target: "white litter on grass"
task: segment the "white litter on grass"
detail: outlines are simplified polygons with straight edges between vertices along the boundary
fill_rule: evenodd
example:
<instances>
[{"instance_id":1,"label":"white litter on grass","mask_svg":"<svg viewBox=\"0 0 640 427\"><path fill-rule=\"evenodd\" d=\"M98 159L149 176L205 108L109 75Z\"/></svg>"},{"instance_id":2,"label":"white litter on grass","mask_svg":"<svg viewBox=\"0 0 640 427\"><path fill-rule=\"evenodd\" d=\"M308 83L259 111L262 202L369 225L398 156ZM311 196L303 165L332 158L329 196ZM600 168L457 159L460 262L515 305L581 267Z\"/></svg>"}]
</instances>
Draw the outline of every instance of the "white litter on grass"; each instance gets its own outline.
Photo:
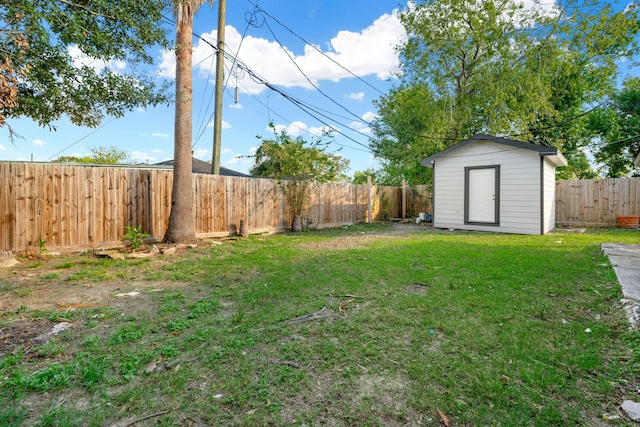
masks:
<instances>
[{"instance_id":1,"label":"white litter on grass","mask_svg":"<svg viewBox=\"0 0 640 427\"><path fill-rule=\"evenodd\" d=\"M72 323L68 322L61 322L55 324L50 331L46 332L47 333L42 334L35 339L38 341L48 341L49 337L55 336L61 332L72 327L73 325Z\"/></svg>"},{"instance_id":2,"label":"white litter on grass","mask_svg":"<svg viewBox=\"0 0 640 427\"><path fill-rule=\"evenodd\" d=\"M120 293L115 296L119 297L130 296L135 296L139 295L139 292L135 291L131 291L133 292L124 293Z\"/></svg>"},{"instance_id":3,"label":"white litter on grass","mask_svg":"<svg viewBox=\"0 0 640 427\"><path fill-rule=\"evenodd\" d=\"M587 333L591 333L593 331L589 328L588 328L583 332Z\"/></svg>"}]
</instances>

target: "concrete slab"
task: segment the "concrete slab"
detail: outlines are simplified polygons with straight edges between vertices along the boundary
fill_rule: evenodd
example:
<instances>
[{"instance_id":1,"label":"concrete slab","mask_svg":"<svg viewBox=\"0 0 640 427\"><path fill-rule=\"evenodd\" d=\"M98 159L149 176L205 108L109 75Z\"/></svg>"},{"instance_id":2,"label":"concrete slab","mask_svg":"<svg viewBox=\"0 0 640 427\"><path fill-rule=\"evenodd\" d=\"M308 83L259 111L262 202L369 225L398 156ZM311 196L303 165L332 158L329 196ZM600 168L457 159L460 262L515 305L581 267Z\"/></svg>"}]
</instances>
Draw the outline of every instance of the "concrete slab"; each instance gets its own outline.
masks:
<instances>
[{"instance_id":1,"label":"concrete slab","mask_svg":"<svg viewBox=\"0 0 640 427\"><path fill-rule=\"evenodd\" d=\"M620 283L624 297L630 299L640 301L640 245L625 245L604 243L601 246L604 255L608 257Z\"/></svg>"}]
</instances>

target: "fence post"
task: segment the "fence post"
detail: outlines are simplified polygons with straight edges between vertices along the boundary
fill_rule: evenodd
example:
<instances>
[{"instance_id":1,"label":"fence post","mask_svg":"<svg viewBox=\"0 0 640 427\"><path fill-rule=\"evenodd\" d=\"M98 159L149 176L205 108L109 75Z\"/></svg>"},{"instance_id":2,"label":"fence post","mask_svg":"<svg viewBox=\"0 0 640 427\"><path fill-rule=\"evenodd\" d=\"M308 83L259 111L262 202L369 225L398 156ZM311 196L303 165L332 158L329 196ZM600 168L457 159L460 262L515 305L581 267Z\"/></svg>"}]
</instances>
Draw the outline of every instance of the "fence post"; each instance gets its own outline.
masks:
<instances>
[{"instance_id":1,"label":"fence post","mask_svg":"<svg viewBox=\"0 0 640 427\"><path fill-rule=\"evenodd\" d=\"M407 198L407 188L406 181L407 180L403 179L402 184L402 211L401 215L402 219L406 218Z\"/></svg>"},{"instance_id":2,"label":"fence post","mask_svg":"<svg viewBox=\"0 0 640 427\"><path fill-rule=\"evenodd\" d=\"M368 196L367 207L367 223L371 224L373 220L372 203L372 180L371 176L367 176L367 192Z\"/></svg>"}]
</instances>

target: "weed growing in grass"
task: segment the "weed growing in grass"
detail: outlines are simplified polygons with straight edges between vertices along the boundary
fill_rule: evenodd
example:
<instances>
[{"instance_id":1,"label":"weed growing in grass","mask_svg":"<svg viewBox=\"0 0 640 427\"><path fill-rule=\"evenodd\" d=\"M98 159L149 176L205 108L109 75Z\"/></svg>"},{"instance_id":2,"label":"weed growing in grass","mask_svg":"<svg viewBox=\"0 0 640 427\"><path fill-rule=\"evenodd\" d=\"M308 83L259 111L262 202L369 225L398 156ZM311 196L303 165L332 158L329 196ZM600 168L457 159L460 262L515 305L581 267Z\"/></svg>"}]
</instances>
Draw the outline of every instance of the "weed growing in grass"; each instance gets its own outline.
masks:
<instances>
[{"instance_id":1,"label":"weed growing in grass","mask_svg":"<svg viewBox=\"0 0 640 427\"><path fill-rule=\"evenodd\" d=\"M116 345L136 342L140 340L146 333L145 329L134 323L130 323L122 326L113 334L109 337L107 341L109 345Z\"/></svg>"},{"instance_id":2,"label":"weed growing in grass","mask_svg":"<svg viewBox=\"0 0 640 427\"><path fill-rule=\"evenodd\" d=\"M77 420L77 414L65 407L59 404L53 404L42 416L36 425L39 427L54 427L63 426L67 427L78 426L81 424Z\"/></svg>"},{"instance_id":3,"label":"weed growing in grass","mask_svg":"<svg viewBox=\"0 0 640 427\"><path fill-rule=\"evenodd\" d=\"M108 371L111 365L111 359L106 355L94 356L88 353L78 353L76 360L76 368L79 374L79 380L82 385L90 389L92 389L106 379Z\"/></svg>"},{"instance_id":4,"label":"weed growing in grass","mask_svg":"<svg viewBox=\"0 0 640 427\"><path fill-rule=\"evenodd\" d=\"M27 419L28 415L28 410L24 408L19 408L12 406L7 407L0 407L0 425L5 426L18 426L23 425L23 422Z\"/></svg>"},{"instance_id":5,"label":"weed growing in grass","mask_svg":"<svg viewBox=\"0 0 640 427\"><path fill-rule=\"evenodd\" d=\"M49 358L53 358L58 356L64 353L68 347L66 344L60 343L55 339L52 340L44 344L37 348L37 354L42 357Z\"/></svg>"},{"instance_id":6,"label":"weed growing in grass","mask_svg":"<svg viewBox=\"0 0 640 427\"><path fill-rule=\"evenodd\" d=\"M135 227L133 226L124 226L125 233L122 239L126 241L129 241L131 250L136 251L140 246L143 242L144 237L149 239L150 235L142 232L142 226Z\"/></svg>"},{"instance_id":7,"label":"weed growing in grass","mask_svg":"<svg viewBox=\"0 0 640 427\"><path fill-rule=\"evenodd\" d=\"M219 302L217 300L209 298L205 298L197 301L189 306L189 312L188 319L196 319L206 314L211 314L215 313L219 310L220 306Z\"/></svg>"},{"instance_id":8,"label":"weed growing in grass","mask_svg":"<svg viewBox=\"0 0 640 427\"><path fill-rule=\"evenodd\" d=\"M25 297L30 295L33 291L32 289L28 288L18 288L13 290L16 296L21 297Z\"/></svg>"},{"instance_id":9,"label":"weed growing in grass","mask_svg":"<svg viewBox=\"0 0 640 427\"><path fill-rule=\"evenodd\" d=\"M31 374L18 370L13 371L13 378L9 380L9 384L26 389L30 389L43 392L59 389L69 384L73 371L73 366L66 364L60 364L56 362L47 366L44 368Z\"/></svg>"},{"instance_id":10,"label":"weed growing in grass","mask_svg":"<svg viewBox=\"0 0 640 427\"><path fill-rule=\"evenodd\" d=\"M58 273L50 273L40 277L40 280L44 282L48 282L57 280L61 279L61 275Z\"/></svg>"},{"instance_id":11,"label":"weed growing in grass","mask_svg":"<svg viewBox=\"0 0 640 427\"><path fill-rule=\"evenodd\" d=\"M90 267L81 269L67 277L66 281L72 282L75 281L89 280L95 282L96 282L108 279L109 276L107 267L99 265L93 265Z\"/></svg>"},{"instance_id":12,"label":"weed growing in grass","mask_svg":"<svg viewBox=\"0 0 640 427\"><path fill-rule=\"evenodd\" d=\"M191 327L192 323L190 319L186 318L179 318L177 319L168 321L166 325L167 330L171 332L180 332L185 330Z\"/></svg>"},{"instance_id":13,"label":"weed growing in grass","mask_svg":"<svg viewBox=\"0 0 640 427\"><path fill-rule=\"evenodd\" d=\"M70 261L65 261L65 262L58 264L54 266L57 269L66 269L71 268L76 265L74 262Z\"/></svg>"}]
</instances>

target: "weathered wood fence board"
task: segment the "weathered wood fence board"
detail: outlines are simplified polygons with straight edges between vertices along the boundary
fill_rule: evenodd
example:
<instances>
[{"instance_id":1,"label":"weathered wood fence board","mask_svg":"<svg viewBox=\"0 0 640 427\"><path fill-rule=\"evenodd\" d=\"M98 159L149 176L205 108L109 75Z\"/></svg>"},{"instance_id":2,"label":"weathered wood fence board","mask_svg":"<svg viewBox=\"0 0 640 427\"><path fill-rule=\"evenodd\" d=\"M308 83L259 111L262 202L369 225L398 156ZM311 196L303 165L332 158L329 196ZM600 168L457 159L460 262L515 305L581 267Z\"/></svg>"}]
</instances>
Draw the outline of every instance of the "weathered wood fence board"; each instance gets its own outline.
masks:
<instances>
[{"instance_id":1,"label":"weathered wood fence board","mask_svg":"<svg viewBox=\"0 0 640 427\"><path fill-rule=\"evenodd\" d=\"M612 178L608 179L562 181L556 182L556 224L560 226L601 227L608 227L616 225L616 216L621 215L640 215L640 178Z\"/></svg>"}]
</instances>

